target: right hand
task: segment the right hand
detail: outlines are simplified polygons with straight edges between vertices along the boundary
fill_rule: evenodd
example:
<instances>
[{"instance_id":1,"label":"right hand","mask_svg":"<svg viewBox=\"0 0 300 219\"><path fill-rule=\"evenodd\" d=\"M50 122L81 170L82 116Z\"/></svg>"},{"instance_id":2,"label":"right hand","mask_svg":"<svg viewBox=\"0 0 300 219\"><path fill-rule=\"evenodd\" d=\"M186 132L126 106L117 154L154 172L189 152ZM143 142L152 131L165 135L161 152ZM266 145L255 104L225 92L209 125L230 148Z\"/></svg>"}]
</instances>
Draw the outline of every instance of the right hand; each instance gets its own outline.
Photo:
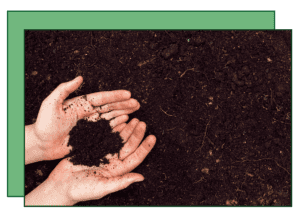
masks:
<instances>
[{"instance_id":1,"label":"right hand","mask_svg":"<svg viewBox=\"0 0 300 219\"><path fill-rule=\"evenodd\" d=\"M132 119L128 124L123 123L115 127L113 130L119 132L125 143L119 154L115 154L114 156L107 156L110 162L109 164L101 165L98 167L91 167L79 165L73 165L69 160L70 158L63 159L52 172L46 181L52 185L54 189L60 193L65 199L67 198L72 203L90 200L99 199L111 193L124 189L134 182L144 181L144 177L140 174L136 173L129 173L134 169L142 162L154 146L156 142L156 136L150 135L141 143L145 133L146 128L146 124L136 119Z\"/></svg>"},{"instance_id":2,"label":"right hand","mask_svg":"<svg viewBox=\"0 0 300 219\"><path fill-rule=\"evenodd\" d=\"M80 76L71 81L60 84L43 102L40 108L36 121L33 125L34 133L39 142L39 149L43 155L41 160L53 160L62 158L70 152L70 148L68 146L68 142L70 137L69 132L76 126L77 122L85 117L90 117L101 114L101 118L108 120L115 118L110 122L115 123L120 121L125 123L128 119L128 114L132 113L139 109L140 105L137 100L131 98L131 93L125 90L107 91L102 91L81 96L66 100L65 99L81 85L84 79Z\"/></svg>"}]
</instances>

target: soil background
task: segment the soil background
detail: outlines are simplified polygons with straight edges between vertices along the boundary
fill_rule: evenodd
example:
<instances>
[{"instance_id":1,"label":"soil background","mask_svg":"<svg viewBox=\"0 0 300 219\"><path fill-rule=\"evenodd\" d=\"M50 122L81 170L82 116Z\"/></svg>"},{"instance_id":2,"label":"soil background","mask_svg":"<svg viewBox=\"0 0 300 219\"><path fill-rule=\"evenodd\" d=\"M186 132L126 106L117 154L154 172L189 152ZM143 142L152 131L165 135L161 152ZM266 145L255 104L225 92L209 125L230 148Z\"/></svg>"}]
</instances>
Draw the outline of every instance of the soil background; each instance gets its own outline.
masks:
<instances>
[{"instance_id":1,"label":"soil background","mask_svg":"<svg viewBox=\"0 0 300 219\"><path fill-rule=\"evenodd\" d=\"M130 119L137 118L147 124L146 136L152 134L156 136L157 143L144 162L133 171L143 174L145 181L133 184L127 188L98 200L82 202L75 205L116 206L120 205L169 206L188 205L209 206L213 205L260 206L291 206L291 31L25 31L25 126L34 123L43 100L61 83L71 80L80 75L84 78L83 84L69 98L95 92L122 89L129 90L134 98L140 102L142 108L130 115ZM25 166L25 196L45 180L60 160L34 163Z\"/></svg>"}]
</instances>

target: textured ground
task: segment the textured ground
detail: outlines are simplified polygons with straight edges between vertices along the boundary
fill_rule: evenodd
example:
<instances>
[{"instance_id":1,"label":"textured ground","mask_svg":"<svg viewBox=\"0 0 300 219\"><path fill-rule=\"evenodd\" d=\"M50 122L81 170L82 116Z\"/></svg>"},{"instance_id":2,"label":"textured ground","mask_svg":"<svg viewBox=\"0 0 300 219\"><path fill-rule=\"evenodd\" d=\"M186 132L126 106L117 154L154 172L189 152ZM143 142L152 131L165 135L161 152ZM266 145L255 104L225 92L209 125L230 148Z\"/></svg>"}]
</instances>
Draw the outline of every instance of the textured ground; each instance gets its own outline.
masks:
<instances>
[{"instance_id":1,"label":"textured ground","mask_svg":"<svg viewBox=\"0 0 300 219\"><path fill-rule=\"evenodd\" d=\"M82 75L85 83L70 98L81 95L105 90L128 89L141 104L140 110L131 115L145 122L148 127L147 134L154 134L157 138L156 146L140 166L134 171L144 175L145 179L142 183L136 183L124 190L107 196L99 200L78 203L77 205L230 205L291 205L291 31L92 31L27 31L25 38L25 125L32 124L37 116L42 101L61 83ZM25 195L32 190L44 180L59 161L33 163L25 167Z\"/></svg>"}]
</instances>

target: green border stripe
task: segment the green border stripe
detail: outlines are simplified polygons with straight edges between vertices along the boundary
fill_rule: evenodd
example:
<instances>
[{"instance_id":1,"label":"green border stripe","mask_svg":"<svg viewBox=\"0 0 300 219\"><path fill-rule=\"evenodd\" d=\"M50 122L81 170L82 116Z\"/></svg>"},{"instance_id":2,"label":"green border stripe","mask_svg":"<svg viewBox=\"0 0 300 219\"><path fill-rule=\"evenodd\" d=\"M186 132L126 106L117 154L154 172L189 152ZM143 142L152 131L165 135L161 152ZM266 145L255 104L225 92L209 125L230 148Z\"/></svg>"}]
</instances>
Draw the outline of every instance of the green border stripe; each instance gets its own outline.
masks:
<instances>
[{"instance_id":1,"label":"green border stripe","mask_svg":"<svg viewBox=\"0 0 300 219\"><path fill-rule=\"evenodd\" d=\"M61 12L7 12L13 16L10 16L11 22L26 29L100 29L140 29L138 30L147 29L230 29L275 29L275 11L256 11L232 12L216 11L212 12L204 11L178 11L170 12L148 11L138 11L134 12L118 11L109 12L105 11L99 12Z\"/></svg>"},{"instance_id":2,"label":"green border stripe","mask_svg":"<svg viewBox=\"0 0 300 219\"><path fill-rule=\"evenodd\" d=\"M7 197L24 197L24 126L25 122L24 117L24 100L25 102L24 81L25 76L24 69L24 29L47 30L51 29L60 30L66 29L79 30L99 30L103 29L112 30L158 30L171 29L197 30L202 29L217 30L271 30L275 29L275 11L7 11L7 30L8 48L7 55L8 59L7 63L8 67L7 78L8 82L7 125L8 135L7 156Z\"/></svg>"}]
</instances>

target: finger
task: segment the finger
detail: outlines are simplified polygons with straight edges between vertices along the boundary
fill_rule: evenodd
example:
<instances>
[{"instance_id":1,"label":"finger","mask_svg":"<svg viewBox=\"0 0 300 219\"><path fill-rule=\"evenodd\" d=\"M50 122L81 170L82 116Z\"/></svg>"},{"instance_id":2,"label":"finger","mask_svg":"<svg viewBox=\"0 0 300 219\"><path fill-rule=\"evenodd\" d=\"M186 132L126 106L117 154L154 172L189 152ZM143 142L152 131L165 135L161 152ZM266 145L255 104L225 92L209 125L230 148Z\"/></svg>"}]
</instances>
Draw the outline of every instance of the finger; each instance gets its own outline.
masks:
<instances>
[{"instance_id":1,"label":"finger","mask_svg":"<svg viewBox=\"0 0 300 219\"><path fill-rule=\"evenodd\" d=\"M71 81L60 84L50 95L50 98L54 100L58 101L58 104L62 104L67 97L73 92L82 84L83 80L82 76L79 76L77 77Z\"/></svg>"},{"instance_id":2,"label":"finger","mask_svg":"<svg viewBox=\"0 0 300 219\"><path fill-rule=\"evenodd\" d=\"M95 102L90 96L95 94L88 94L90 95L85 95L77 97L67 100L63 102L63 109L67 114L70 111L75 111L77 116L78 121L79 120L85 118L83 117L88 117L93 114L107 112L116 109L128 108L129 106L129 110L122 111L115 113L107 114L103 114L102 118L107 119L105 120L110 120L115 117L122 115L131 113L139 109L140 105L135 99L131 99L128 101L124 101L120 103L113 103L107 104L102 107L96 106L94 102ZM124 92L120 92L125 98L128 93L122 94ZM102 93L108 93L106 92L99 92Z\"/></svg>"},{"instance_id":3,"label":"finger","mask_svg":"<svg viewBox=\"0 0 300 219\"><path fill-rule=\"evenodd\" d=\"M98 114L98 110L97 107L93 106L88 100L87 102L87 96L85 95L77 97L70 99L69 99L63 102L63 105L62 110L66 112L64 113L71 113L68 111L73 111L76 113L78 121L79 120L85 118L83 117L88 117L95 114Z\"/></svg>"},{"instance_id":4,"label":"finger","mask_svg":"<svg viewBox=\"0 0 300 219\"><path fill-rule=\"evenodd\" d=\"M118 90L114 91L104 91L90 94L86 95L87 97L87 101L88 101L94 106L101 106L110 103L118 102L130 99L131 95L131 94L129 91L125 90Z\"/></svg>"},{"instance_id":5,"label":"finger","mask_svg":"<svg viewBox=\"0 0 300 219\"><path fill-rule=\"evenodd\" d=\"M140 164L141 164L148 154L152 149L154 146L156 142L156 137L153 135L149 135L135 151L134 153L133 153L123 160L121 167L115 171L119 171L119 174L124 173L122 174L130 172L134 169Z\"/></svg>"},{"instance_id":6,"label":"finger","mask_svg":"<svg viewBox=\"0 0 300 219\"><path fill-rule=\"evenodd\" d=\"M131 99L125 101L113 103L107 104L99 107L99 113L105 113L109 112L113 110L120 110L134 108L138 107L139 105L138 101L135 99L131 98Z\"/></svg>"},{"instance_id":7,"label":"finger","mask_svg":"<svg viewBox=\"0 0 300 219\"><path fill-rule=\"evenodd\" d=\"M124 128L125 128L127 124L125 123L121 123L123 124L120 124L116 126L113 128L113 132L117 132L121 133Z\"/></svg>"},{"instance_id":8,"label":"finger","mask_svg":"<svg viewBox=\"0 0 300 219\"><path fill-rule=\"evenodd\" d=\"M139 122L130 136L128 140L124 145L120 151L119 155L119 159L122 160L124 159L134 152L137 148L141 142L144 136L146 128L146 124L143 122Z\"/></svg>"},{"instance_id":9,"label":"finger","mask_svg":"<svg viewBox=\"0 0 300 219\"><path fill-rule=\"evenodd\" d=\"M132 134L137 125L138 125L139 121L137 118L135 118L131 120L122 131L121 133L120 131L120 136L122 137L123 141L123 143L126 143L129 138Z\"/></svg>"},{"instance_id":10,"label":"finger","mask_svg":"<svg viewBox=\"0 0 300 219\"><path fill-rule=\"evenodd\" d=\"M114 110L110 112L101 114L101 118L106 118L104 119L109 120L115 117L119 117L118 116L127 114L127 115L132 113L138 110L140 106L140 103L137 107L129 109L121 110Z\"/></svg>"},{"instance_id":11,"label":"finger","mask_svg":"<svg viewBox=\"0 0 300 219\"><path fill-rule=\"evenodd\" d=\"M82 118L88 121L96 122L100 120L101 120L101 119L98 113L95 113L95 114Z\"/></svg>"},{"instance_id":12,"label":"finger","mask_svg":"<svg viewBox=\"0 0 300 219\"><path fill-rule=\"evenodd\" d=\"M119 125L123 123L124 124L126 125L125 121L126 122L129 118L129 116L127 115L123 115L121 116L117 116L119 117L115 118L109 122L109 123L112 129L113 128L114 128ZM84 117L85 120L93 122L97 122L102 119L104 118L100 118L99 114L97 113L94 114L88 117Z\"/></svg>"},{"instance_id":13,"label":"finger","mask_svg":"<svg viewBox=\"0 0 300 219\"><path fill-rule=\"evenodd\" d=\"M128 122L129 116L127 115L121 115L123 116L119 116L114 119L110 121L110 126L113 128L118 125L126 122L127 120Z\"/></svg>"}]
</instances>

